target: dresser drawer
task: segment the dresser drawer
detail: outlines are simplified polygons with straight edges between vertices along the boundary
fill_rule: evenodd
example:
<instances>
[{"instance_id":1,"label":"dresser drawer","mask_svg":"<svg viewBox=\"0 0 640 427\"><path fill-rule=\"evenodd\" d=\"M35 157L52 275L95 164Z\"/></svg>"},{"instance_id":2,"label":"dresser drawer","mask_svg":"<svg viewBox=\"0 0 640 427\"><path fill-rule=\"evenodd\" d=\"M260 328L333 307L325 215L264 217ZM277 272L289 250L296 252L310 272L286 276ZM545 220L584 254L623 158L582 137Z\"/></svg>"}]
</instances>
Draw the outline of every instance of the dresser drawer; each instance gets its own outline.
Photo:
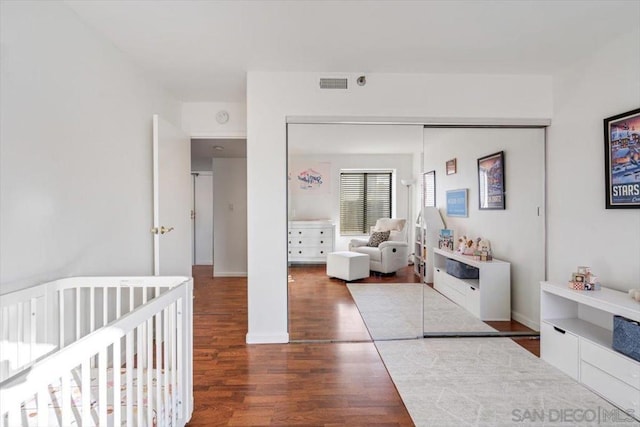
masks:
<instances>
[{"instance_id":1,"label":"dresser drawer","mask_svg":"<svg viewBox=\"0 0 640 427\"><path fill-rule=\"evenodd\" d=\"M290 228L288 231L288 236L292 238L299 237L307 237L316 238L327 237L332 238L333 236L332 227L326 227L324 228Z\"/></svg>"},{"instance_id":2,"label":"dresser drawer","mask_svg":"<svg viewBox=\"0 0 640 427\"><path fill-rule=\"evenodd\" d=\"M640 413L640 390L635 388L590 364L583 361L581 364L581 382L625 411L632 411L637 417Z\"/></svg>"},{"instance_id":3,"label":"dresser drawer","mask_svg":"<svg viewBox=\"0 0 640 427\"><path fill-rule=\"evenodd\" d=\"M578 337L570 332L555 327L544 320L541 324L541 328L540 332L541 336L541 358L552 365L564 372L576 380L578 379L579 360L578 343Z\"/></svg>"},{"instance_id":4,"label":"dresser drawer","mask_svg":"<svg viewBox=\"0 0 640 427\"><path fill-rule=\"evenodd\" d=\"M582 338L580 346L581 359L585 362L587 362L605 372L637 389L640 389L640 363L632 360L625 356L618 353L613 350L605 348Z\"/></svg>"},{"instance_id":5,"label":"dresser drawer","mask_svg":"<svg viewBox=\"0 0 640 427\"><path fill-rule=\"evenodd\" d=\"M332 237L291 237L287 240L290 247L298 247L311 246L316 247L331 248L333 245L333 241Z\"/></svg>"}]
</instances>

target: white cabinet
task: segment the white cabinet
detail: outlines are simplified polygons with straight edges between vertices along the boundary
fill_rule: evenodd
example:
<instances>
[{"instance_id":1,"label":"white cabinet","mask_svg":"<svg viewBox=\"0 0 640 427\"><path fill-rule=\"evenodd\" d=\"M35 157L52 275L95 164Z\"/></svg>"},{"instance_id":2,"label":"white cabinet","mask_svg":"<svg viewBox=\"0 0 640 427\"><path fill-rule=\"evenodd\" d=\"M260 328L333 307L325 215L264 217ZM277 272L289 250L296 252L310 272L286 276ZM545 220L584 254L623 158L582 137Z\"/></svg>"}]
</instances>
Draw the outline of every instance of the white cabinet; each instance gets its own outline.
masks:
<instances>
[{"instance_id":1,"label":"white cabinet","mask_svg":"<svg viewBox=\"0 0 640 427\"><path fill-rule=\"evenodd\" d=\"M326 263L327 254L334 251L335 228L334 224L329 221L289 221L288 228L288 259L290 263Z\"/></svg>"},{"instance_id":2,"label":"white cabinet","mask_svg":"<svg viewBox=\"0 0 640 427\"><path fill-rule=\"evenodd\" d=\"M578 291L570 289L564 284L541 282L540 312L541 316L541 358L574 378L637 419L640 415L640 363L612 349L613 316L617 314L636 321L640 321L640 305L628 297L627 293L604 288L599 291Z\"/></svg>"},{"instance_id":3,"label":"white cabinet","mask_svg":"<svg viewBox=\"0 0 640 427\"><path fill-rule=\"evenodd\" d=\"M462 255L433 247L434 279L434 288L457 304L466 309L481 320L492 321L506 321L511 319L510 297L510 263L495 259L491 261L478 261L469 256ZM453 259L479 269L479 279L460 279L448 274L445 268L447 259Z\"/></svg>"}]
</instances>

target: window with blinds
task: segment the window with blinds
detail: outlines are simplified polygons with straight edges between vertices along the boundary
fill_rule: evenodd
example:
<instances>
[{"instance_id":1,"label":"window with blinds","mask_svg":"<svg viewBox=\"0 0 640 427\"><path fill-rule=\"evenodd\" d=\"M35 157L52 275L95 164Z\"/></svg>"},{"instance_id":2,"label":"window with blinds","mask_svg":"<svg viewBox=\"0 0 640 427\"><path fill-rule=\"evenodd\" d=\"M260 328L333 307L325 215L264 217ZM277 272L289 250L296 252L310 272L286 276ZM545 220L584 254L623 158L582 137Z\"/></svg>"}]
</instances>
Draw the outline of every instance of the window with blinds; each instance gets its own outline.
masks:
<instances>
[{"instance_id":1,"label":"window with blinds","mask_svg":"<svg viewBox=\"0 0 640 427\"><path fill-rule=\"evenodd\" d=\"M423 174L423 193L422 198L423 202L423 206L428 207L436 207L435 186L435 171L431 171Z\"/></svg>"},{"instance_id":2,"label":"window with blinds","mask_svg":"<svg viewBox=\"0 0 640 427\"><path fill-rule=\"evenodd\" d=\"M340 232L344 235L351 235L368 234L371 226L380 218L390 218L392 209L392 172L341 172L340 177Z\"/></svg>"}]
</instances>

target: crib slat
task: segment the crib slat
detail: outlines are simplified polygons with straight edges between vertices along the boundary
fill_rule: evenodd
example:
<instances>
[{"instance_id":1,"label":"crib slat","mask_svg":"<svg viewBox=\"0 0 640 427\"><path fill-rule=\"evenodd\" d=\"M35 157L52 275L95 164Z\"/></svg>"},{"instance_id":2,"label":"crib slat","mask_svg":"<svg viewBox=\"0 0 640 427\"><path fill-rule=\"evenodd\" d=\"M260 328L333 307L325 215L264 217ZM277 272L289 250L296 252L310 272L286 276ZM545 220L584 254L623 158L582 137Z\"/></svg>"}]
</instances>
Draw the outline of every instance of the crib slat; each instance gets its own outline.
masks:
<instances>
[{"instance_id":1,"label":"crib slat","mask_svg":"<svg viewBox=\"0 0 640 427\"><path fill-rule=\"evenodd\" d=\"M102 326L103 326L107 325L108 321L108 310L109 306L108 299L108 290L109 288L105 286L105 287L101 288L103 289L103 321Z\"/></svg>"},{"instance_id":2,"label":"crib slat","mask_svg":"<svg viewBox=\"0 0 640 427\"><path fill-rule=\"evenodd\" d=\"M135 300L134 287L129 287L129 312L131 312L134 310L135 306L134 304Z\"/></svg>"},{"instance_id":3,"label":"crib slat","mask_svg":"<svg viewBox=\"0 0 640 427\"><path fill-rule=\"evenodd\" d=\"M61 375L61 389L62 393L61 404L61 417L63 426L67 426L71 425L71 378L69 370L64 370Z\"/></svg>"},{"instance_id":4,"label":"crib slat","mask_svg":"<svg viewBox=\"0 0 640 427\"><path fill-rule=\"evenodd\" d=\"M113 342L113 387L114 397L113 401L114 411L114 426L121 424L122 416L122 406L121 402L122 398L121 383L121 338L119 338Z\"/></svg>"},{"instance_id":5,"label":"crib slat","mask_svg":"<svg viewBox=\"0 0 640 427\"><path fill-rule=\"evenodd\" d=\"M59 305L59 309L58 313L59 317L59 348L63 348L65 345L65 332L64 328L65 324L64 318L65 312L64 289L58 290Z\"/></svg>"},{"instance_id":6,"label":"crib slat","mask_svg":"<svg viewBox=\"0 0 640 427\"><path fill-rule=\"evenodd\" d=\"M30 318L29 347L29 361L33 361L36 357L37 330L37 314L38 316L37 307L37 298L30 298ZM46 328L46 321L45 326Z\"/></svg>"},{"instance_id":7,"label":"crib slat","mask_svg":"<svg viewBox=\"0 0 640 427\"><path fill-rule=\"evenodd\" d=\"M171 404L172 424L175 424L177 409L177 394L176 371L176 354L177 348L176 331L175 327L176 323L176 304L175 302L170 305L170 321L171 319L170 327L171 339L170 368L169 366L171 377Z\"/></svg>"},{"instance_id":8,"label":"crib slat","mask_svg":"<svg viewBox=\"0 0 640 427\"><path fill-rule=\"evenodd\" d=\"M163 311L164 322L163 339L163 362L162 367L164 371L163 375L164 393L163 399L164 401L164 415L165 425L169 426L169 355L169 347L171 344L169 338L169 311L167 307Z\"/></svg>"},{"instance_id":9,"label":"crib slat","mask_svg":"<svg viewBox=\"0 0 640 427\"><path fill-rule=\"evenodd\" d=\"M161 370L162 362L161 348L162 344L161 338L162 328L162 310L155 315L156 324L155 327L155 356L156 358L155 363L156 391L155 407L157 416L159 421L161 412L160 411L162 407L162 396L161 392L162 382Z\"/></svg>"},{"instance_id":10,"label":"crib slat","mask_svg":"<svg viewBox=\"0 0 640 427\"><path fill-rule=\"evenodd\" d=\"M120 319L122 311L121 290L121 286L117 286L116 289L116 319Z\"/></svg>"},{"instance_id":11,"label":"crib slat","mask_svg":"<svg viewBox=\"0 0 640 427\"><path fill-rule=\"evenodd\" d=\"M133 332L129 332L126 336L126 368L125 372L126 380L126 413L127 425L133 425L133 365L133 356L134 352L133 343Z\"/></svg>"},{"instance_id":12,"label":"crib slat","mask_svg":"<svg viewBox=\"0 0 640 427\"><path fill-rule=\"evenodd\" d=\"M36 398L38 426L48 426L48 407L49 395L46 383L41 386L40 390L38 390Z\"/></svg>"},{"instance_id":13,"label":"crib slat","mask_svg":"<svg viewBox=\"0 0 640 427\"><path fill-rule=\"evenodd\" d=\"M136 365L137 368L136 373L136 377L137 385L136 389L137 411L137 425L142 427L143 423L144 410L143 391L143 365L141 364L141 360L143 345L142 324L135 329L136 335L137 362Z\"/></svg>"},{"instance_id":14,"label":"crib slat","mask_svg":"<svg viewBox=\"0 0 640 427\"><path fill-rule=\"evenodd\" d=\"M99 425L103 426L107 426L107 407L108 403L107 394L107 368L108 370L107 352L105 348L103 348L99 351L98 368L98 399Z\"/></svg>"},{"instance_id":15,"label":"crib slat","mask_svg":"<svg viewBox=\"0 0 640 427\"><path fill-rule=\"evenodd\" d=\"M90 332L93 332L95 329L95 314L96 316L95 309L95 287L91 287L90 290L90 301L89 305L90 319Z\"/></svg>"},{"instance_id":16,"label":"crib slat","mask_svg":"<svg viewBox=\"0 0 640 427\"><path fill-rule=\"evenodd\" d=\"M8 321L9 317L8 312L8 307L2 307L2 311L1 315L2 321L2 328L1 333L0 340L9 340L9 326ZM9 364L0 364L0 378L4 379L8 376L10 371ZM7 346L0 346L0 360L5 360L9 359L9 355L5 353L7 353Z\"/></svg>"},{"instance_id":17,"label":"crib slat","mask_svg":"<svg viewBox=\"0 0 640 427\"><path fill-rule=\"evenodd\" d=\"M23 344L25 341L24 318L24 303L18 303L16 308L17 324L15 344L16 357L17 367L21 367L29 361L23 360L24 356L22 353Z\"/></svg>"},{"instance_id":18,"label":"crib slat","mask_svg":"<svg viewBox=\"0 0 640 427\"><path fill-rule=\"evenodd\" d=\"M82 362L81 371L81 383L82 417L82 426L84 427L89 425L89 421L91 418L91 385L90 364L88 359Z\"/></svg>"},{"instance_id":19,"label":"crib slat","mask_svg":"<svg viewBox=\"0 0 640 427\"><path fill-rule=\"evenodd\" d=\"M75 297L75 340L81 339L81 325L83 322L81 308L81 287L76 288Z\"/></svg>"},{"instance_id":20,"label":"crib slat","mask_svg":"<svg viewBox=\"0 0 640 427\"><path fill-rule=\"evenodd\" d=\"M176 320L177 324L176 330L177 334L177 344L178 348L177 357L177 382L180 388L180 398L185 400L185 382L184 361L183 332L183 305L186 301L182 298L177 300L178 307ZM180 400L178 402L178 408L176 418L184 418L183 411L184 406ZM178 389L174 390L178 395Z\"/></svg>"},{"instance_id":21,"label":"crib slat","mask_svg":"<svg viewBox=\"0 0 640 427\"><path fill-rule=\"evenodd\" d=\"M146 333L147 347L145 364L147 380L147 425L152 426L153 418L153 398L152 400L153 392L153 362L152 364L153 356L153 316L150 319L146 321Z\"/></svg>"}]
</instances>

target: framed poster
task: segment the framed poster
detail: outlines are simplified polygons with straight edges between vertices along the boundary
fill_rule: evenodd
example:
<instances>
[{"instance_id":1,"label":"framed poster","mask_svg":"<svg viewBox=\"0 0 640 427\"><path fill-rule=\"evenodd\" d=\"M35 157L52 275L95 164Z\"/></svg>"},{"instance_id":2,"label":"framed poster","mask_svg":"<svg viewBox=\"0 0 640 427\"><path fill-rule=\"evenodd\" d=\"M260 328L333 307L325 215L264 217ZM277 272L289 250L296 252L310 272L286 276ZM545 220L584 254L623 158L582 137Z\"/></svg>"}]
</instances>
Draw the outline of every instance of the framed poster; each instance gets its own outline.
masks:
<instances>
[{"instance_id":1,"label":"framed poster","mask_svg":"<svg viewBox=\"0 0 640 427\"><path fill-rule=\"evenodd\" d=\"M631 111L604 119L605 165L606 199L606 209L621 208L640 208L640 109Z\"/></svg>"},{"instance_id":2,"label":"framed poster","mask_svg":"<svg viewBox=\"0 0 640 427\"><path fill-rule=\"evenodd\" d=\"M447 216L452 217L468 217L467 193L467 189L458 189L456 190L450 190L446 192L446 212Z\"/></svg>"},{"instance_id":3,"label":"framed poster","mask_svg":"<svg viewBox=\"0 0 640 427\"><path fill-rule=\"evenodd\" d=\"M320 194L329 194L331 186L330 178L331 164L327 162L320 162L318 163L305 164L297 168L293 168L293 172L289 178L294 193L299 194L315 195Z\"/></svg>"},{"instance_id":4,"label":"framed poster","mask_svg":"<svg viewBox=\"0 0 640 427\"><path fill-rule=\"evenodd\" d=\"M448 175L455 174L457 171L457 165L456 158L446 161L446 174Z\"/></svg>"},{"instance_id":5,"label":"framed poster","mask_svg":"<svg viewBox=\"0 0 640 427\"><path fill-rule=\"evenodd\" d=\"M504 152L500 152L489 155L478 159L478 174L479 196L479 210L505 210L505 205Z\"/></svg>"}]
</instances>

